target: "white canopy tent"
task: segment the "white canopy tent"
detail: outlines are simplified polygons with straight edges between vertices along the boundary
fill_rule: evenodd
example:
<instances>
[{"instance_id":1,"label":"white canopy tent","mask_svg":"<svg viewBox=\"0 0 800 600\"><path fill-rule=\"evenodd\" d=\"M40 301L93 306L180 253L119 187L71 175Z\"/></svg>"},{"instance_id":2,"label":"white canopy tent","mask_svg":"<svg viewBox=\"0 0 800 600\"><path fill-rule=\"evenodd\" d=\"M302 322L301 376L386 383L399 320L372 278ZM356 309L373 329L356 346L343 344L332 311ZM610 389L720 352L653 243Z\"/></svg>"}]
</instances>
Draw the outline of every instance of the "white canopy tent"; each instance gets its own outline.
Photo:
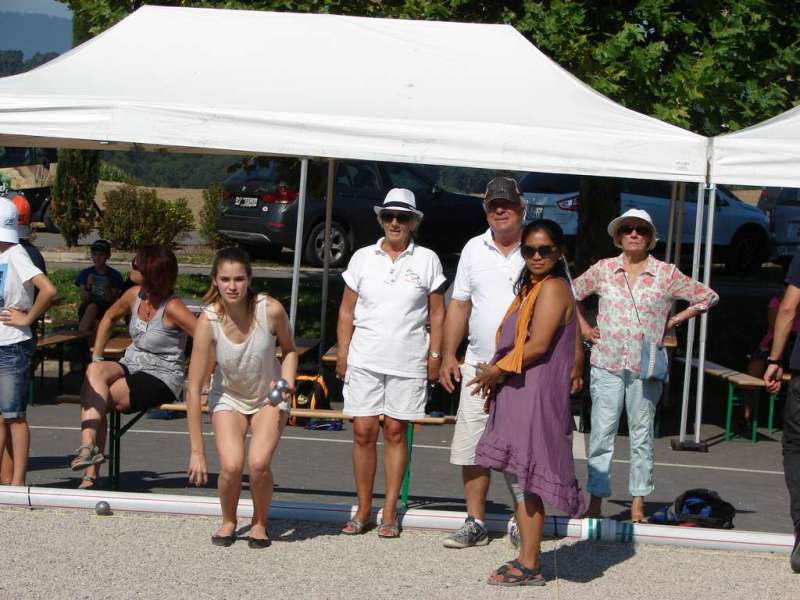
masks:
<instances>
[{"instance_id":1,"label":"white canopy tent","mask_svg":"<svg viewBox=\"0 0 800 600\"><path fill-rule=\"evenodd\" d=\"M771 119L734 133L718 136L712 140L710 179L712 183L769 186L800 187L800 105Z\"/></svg>"},{"instance_id":2,"label":"white canopy tent","mask_svg":"<svg viewBox=\"0 0 800 600\"><path fill-rule=\"evenodd\" d=\"M0 144L128 150L134 143L151 150L252 153L400 161L432 164L702 182L706 175L706 138L619 106L591 89L546 57L510 26L381 19L319 15L144 6L109 30L33 71L0 80Z\"/></svg>"},{"instance_id":3,"label":"white canopy tent","mask_svg":"<svg viewBox=\"0 0 800 600\"><path fill-rule=\"evenodd\" d=\"M510 26L382 19L321 15L145 6L102 34L31 72L0 79L0 145L119 150L135 148L158 151L275 155L359 159L693 182L703 185L707 174L707 139L615 104L559 67ZM296 252L291 315L295 318L300 252ZM304 214L305 177L300 185L300 215ZM297 248L304 229L299 222Z\"/></svg>"}]
</instances>

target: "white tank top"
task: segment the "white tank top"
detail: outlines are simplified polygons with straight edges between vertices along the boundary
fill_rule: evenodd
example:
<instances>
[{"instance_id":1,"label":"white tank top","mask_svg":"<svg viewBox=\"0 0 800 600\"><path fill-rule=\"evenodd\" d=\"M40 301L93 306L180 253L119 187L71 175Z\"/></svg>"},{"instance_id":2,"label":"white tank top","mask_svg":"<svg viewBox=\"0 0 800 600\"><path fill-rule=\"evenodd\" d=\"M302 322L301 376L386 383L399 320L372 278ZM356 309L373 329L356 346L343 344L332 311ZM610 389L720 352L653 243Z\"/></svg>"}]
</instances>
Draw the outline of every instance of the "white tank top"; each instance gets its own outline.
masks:
<instances>
[{"instance_id":1,"label":"white tank top","mask_svg":"<svg viewBox=\"0 0 800 600\"><path fill-rule=\"evenodd\" d=\"M267 310L268 300L266 295L259 295L256 300L254 322L251 326L251 331L243 342L236 344L232 342L225 336L217 313L211 307L205 306L203 310L211 325L216 345L216 364L208 397L211 413L218 403L222 403L243 414L253 414L269 403L270 382L280 379L281 367L276 355L276 338L269 328L267 320ZM284 402L279 405L280 410L289 411L288 403Z\"/></svg>"}]
</instances>

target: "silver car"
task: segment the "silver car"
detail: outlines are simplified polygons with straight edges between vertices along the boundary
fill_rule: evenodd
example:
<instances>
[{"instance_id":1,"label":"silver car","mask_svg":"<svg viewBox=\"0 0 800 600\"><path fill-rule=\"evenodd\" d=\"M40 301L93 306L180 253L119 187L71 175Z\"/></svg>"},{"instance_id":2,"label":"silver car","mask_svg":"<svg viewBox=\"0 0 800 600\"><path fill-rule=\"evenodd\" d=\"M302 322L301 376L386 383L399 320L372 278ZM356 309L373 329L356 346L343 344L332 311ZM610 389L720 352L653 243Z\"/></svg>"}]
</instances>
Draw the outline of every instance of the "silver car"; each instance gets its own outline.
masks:
<instances>
[{"instance_id":1,"label":"silver car","mask_svg":"<svg viewBox=\"0 0 800 600\"><path fill-rule=\"evenodd\" d=\"M724 186L718 186L717 191L714 244L715 257L724 261L728 270L733 273L744 274L754 274L758 272L762 263L770 258L771 248L767 216L764 212L739 200ZM525 222L542 217L550 219L560 224L572 247L577 232L579 202L579 176L539 173L527 173L520 181L520 189L526 201ZM663 237L668 230L671 189L671 182L628 179L620 179L620 213L632 208L645 209L651 216L657 229ZM688 185L686 193L684 213L683 244L693 245L696 208L696 185Z\"/></svg>"}]
</instances>

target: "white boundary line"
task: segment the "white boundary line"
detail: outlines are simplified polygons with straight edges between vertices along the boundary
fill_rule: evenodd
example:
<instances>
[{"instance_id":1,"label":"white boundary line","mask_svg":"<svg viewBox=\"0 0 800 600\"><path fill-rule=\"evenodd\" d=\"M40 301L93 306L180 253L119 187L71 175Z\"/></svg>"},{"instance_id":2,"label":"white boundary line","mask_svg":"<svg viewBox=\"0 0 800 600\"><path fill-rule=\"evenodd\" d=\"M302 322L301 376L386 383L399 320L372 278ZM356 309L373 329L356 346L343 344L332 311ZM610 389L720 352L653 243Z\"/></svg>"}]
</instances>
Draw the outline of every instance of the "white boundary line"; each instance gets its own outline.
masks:
<instances>
[{"instance_id":1,"label":"white boundary line","mask_svg":"<svg viewBox=\"0 0 800 600\"><path fill-rule=\"evenodd\" d=\"M783 471L764 470L721 466L655 462L654 466L663 467L746 473L751 473L765 475L784 475ZM352 444L352 440L348 439L318 438L314 437L283 435L281 440L288 440ZM132 428L126 433L181 435L188 435L187 431L150 430ZM40 426L30 425L31 430L47 430L80 431L80 427L68 426ZM428 445L414 443L414 449L450 450L449 446ZM613 463L629 465L630 461L622 459L614 459ZM211 436L213 432L202 432L206 436ZM579 460L585 460L585 457L575 456Z\"/></svg>"}]
</instances>

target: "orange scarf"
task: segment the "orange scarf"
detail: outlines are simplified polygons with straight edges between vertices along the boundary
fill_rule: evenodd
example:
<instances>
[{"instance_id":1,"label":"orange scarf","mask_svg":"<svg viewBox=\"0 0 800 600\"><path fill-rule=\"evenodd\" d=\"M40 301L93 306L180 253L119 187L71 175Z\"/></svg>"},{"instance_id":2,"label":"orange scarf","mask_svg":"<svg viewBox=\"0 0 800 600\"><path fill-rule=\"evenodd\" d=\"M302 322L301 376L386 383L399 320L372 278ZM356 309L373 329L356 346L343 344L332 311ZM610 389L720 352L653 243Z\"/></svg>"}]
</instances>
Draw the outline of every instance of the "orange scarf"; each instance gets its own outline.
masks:
<instances>
[{"instance_id":1,"label":"orange scarf","mask_svg":"<svg viewBox=\"0 0 800 600\"><path fill-rule=\"evenodd\" d=\"M524 346L527 340L530 324L533 318L534 306L544 282L551 277L549 275L534 285L524 299L517 295L505 314L496 334L496 345L499 346L502 330L507 320L519 306L519 313L517 322L513 348L502 358L496 362L497 366L504 371L518 374L522 373L523 364Z\"/></svg>"}]
</instances>

